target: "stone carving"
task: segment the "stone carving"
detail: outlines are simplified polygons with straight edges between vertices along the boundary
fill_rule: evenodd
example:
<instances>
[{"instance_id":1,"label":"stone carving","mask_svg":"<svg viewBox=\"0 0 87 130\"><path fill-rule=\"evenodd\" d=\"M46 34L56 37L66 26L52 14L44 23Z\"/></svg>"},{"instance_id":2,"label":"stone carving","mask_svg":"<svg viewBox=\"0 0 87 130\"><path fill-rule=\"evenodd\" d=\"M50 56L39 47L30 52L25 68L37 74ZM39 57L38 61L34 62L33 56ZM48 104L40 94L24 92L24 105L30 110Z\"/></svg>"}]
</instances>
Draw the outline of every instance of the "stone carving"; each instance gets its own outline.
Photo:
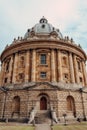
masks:
<instances>
[{"instance_id":1,"label":"stone carving","mask_svg":"<svg viewBox=\"0 0 87 130\"><path fill-rule=\"evenodd\" d=\"M34 120L36 113L35 109L33 108L30 114L29 120L28 123L29 124Z\"/></svg>"},{"instance_id":2,"label":"stone carving","mask_svg":"<svg viewBox=\"0 0 87 130\"><path fill-rule=\"evenodd\" d=\"M30 113L29 122L28 120L29 125L32 121L34 121L38 108L38 102L36 102L36 106L33 108L32 109Z\"/></svg>"},{"instance_id":3,"label":"stone carving","mask_svg":"<svg viewBox=\"0 0 87 130\"><path fill-rule=\"evenodd\" d=\"M51 114L53 121L56 121L54 122L58 123L58 121L55 110L51 107Z\"/></svg>"}]
</instances>

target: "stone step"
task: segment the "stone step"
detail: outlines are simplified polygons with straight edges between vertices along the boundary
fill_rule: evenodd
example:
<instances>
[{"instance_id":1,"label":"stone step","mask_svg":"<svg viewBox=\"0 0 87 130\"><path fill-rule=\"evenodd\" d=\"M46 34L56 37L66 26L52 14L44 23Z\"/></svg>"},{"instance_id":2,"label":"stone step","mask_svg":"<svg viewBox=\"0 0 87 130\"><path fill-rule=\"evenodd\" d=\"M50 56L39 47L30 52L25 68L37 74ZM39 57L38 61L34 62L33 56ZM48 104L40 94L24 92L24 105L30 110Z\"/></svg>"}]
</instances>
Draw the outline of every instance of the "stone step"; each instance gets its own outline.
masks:
<instances>
[{"instance_id":1,"label":"stone step","mask_svg":"<svg viewBox=\"0 0 87 130\"><path fill-rule=\"evenodd\" d=\"M35 123L39 124L46 123L50 123L51 121L50 114L47 110L46 112L42 111L38 113L37 112L35 119Z\"/></svg>"},{"instance_id":2,"label":"stone step","mask_svg":"<svg viewBox=\"0 0 87 130\"><path fill-rule=\"evenodd\" d=\"M38 119L40 118L35 118L35 123L38 124L45 124L43 123L51 124L51 120L49 118L41 119L42 118Z\"/></svg>"}]
</instances>

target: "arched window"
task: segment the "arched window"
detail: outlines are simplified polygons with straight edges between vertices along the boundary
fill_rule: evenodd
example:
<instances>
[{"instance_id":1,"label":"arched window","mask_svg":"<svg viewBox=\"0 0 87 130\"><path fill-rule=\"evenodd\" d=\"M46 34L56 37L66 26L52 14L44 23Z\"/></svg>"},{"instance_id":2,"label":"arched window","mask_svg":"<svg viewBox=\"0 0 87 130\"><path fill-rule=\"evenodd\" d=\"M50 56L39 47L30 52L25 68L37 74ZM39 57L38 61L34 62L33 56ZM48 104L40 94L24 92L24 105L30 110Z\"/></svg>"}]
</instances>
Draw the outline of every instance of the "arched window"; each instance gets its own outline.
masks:
<instances>
[{"instance_id":1,"label":"arched window","mask_svg":"<svg viewBox=\"0 0 87 130\"><path fill-rule=\"evenodd\" d=\"M13 113L20 113L20 97L19 96L15 96L13 99Z\"/></svg>"},{"instance_id":2,"label":"arched window","mask_svg":"<svg viewBox=\"0 0 87 130\"><path fill-rule=\"evenodd\" d=\"M70 111L75 111L75 102L73 97L72 96L68 96L67 99L67 110Z\"/></svg>"},{"instance_id":3,"label":"arched window","mask_svg":"<svg viewBox=\"0 0 87 130\"><path fill-rule=\"evenodd\" d=\"M40 102L40 110L47 110L47 101L46 97L42 96L44 97L41 97Z\"/></svg>"}]
</instances>

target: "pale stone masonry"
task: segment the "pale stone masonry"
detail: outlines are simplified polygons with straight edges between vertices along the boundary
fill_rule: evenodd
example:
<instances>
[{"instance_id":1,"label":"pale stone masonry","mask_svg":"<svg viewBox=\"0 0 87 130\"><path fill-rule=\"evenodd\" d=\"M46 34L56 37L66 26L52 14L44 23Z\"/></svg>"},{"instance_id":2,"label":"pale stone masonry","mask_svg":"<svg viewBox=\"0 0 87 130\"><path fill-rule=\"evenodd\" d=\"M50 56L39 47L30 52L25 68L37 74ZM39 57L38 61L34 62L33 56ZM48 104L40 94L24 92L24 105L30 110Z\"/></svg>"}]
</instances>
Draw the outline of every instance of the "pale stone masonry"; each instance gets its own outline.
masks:
<instances>
[{"instance_id":1,"label":"pale stone masonry","mask_svg":"<svg viewBox=\"0 0 87 130\"><path fill-rule=\"evenodd\" d=\"M15 53L14 63L13 68L13 78L12 82L14 82L14 84L17 80L18 67L18 53L19 52Z\"/></svg>"},{"instance_id":2,"label":"pale stone masonry","mask_svg":"<svg viewBox=\"0 0 87 130\"><path fill-rule=\"evenodd\" d=\"M33 50L32 53L32 66L31 70L32 68L31 77L31 82L35 82L36 80L36 50Z\"/></svg>"},{"instance_id":3,"label":"pale stone masonry","mask_svg":"<svg viewBox=\"0 0 87 130\"><path fill-rule=\"evenodd\" d=\"M51 53L51 67L52 75L51 73L52 78L52 82L55 82L56 81L55 68L55 59L54 50L52 48Z\"/></svg>"},{"instance_id":4,"label":"pale stone masonry","mask_svg":"<svg viewBox=\"0 0 87 130\"><path fill-rule=\"evenodd\" d=\"M62 77L62 67L61 58L61 54L59 49L57 54L58 58L58 81L62 81L63 80Z\"/></svg>"},{"instance_id":5,"label":"pale stone masonry","mask_svg":"<svg viewBox=\"0 0 87 130\"><path fill-rule=\"evenodd\" d=\"M29 72L30 74L30 68L29 70L30 66L29 68L30 64L30 53L29 49L26 53L26 59L25 63L26 61L25 68L25 82L29 82L29 76L30 78Z\"/></svg>"},{"instance_id":6,"label":"pale stone masonry","mask_svg":"<svg viewBox=\"0 0 87 130\"><path fill-rule=\"evenodd\" d=\"M74 71L73 62L72 53L69 53L69 58L70 70L70 77L71 75L70 79L71 77L71 82L74 83L75 83L75 76Z\"/></svg>"},{"instance_id":7,"label":"pale stone masonry","mask_svg":"<svg viewBox=\"0 0 87 130\"><path fill-rule=\"evenodd\" d=\"M74 53L74 63L75 73L76 83L79 84L79 77L78 72L79 74L78 69L76 56Z\"/></svg>"},{"instance_id":8,"label":"pale stone masonry","mask_svg":"<svg viewBox=\"0 0 87 130\"><path fill-rule=\"evenodd\" d=\"M85 65L87 57L84 51L78 46L73 42L73 40L66 37L64 39L59 29L54 28L44 17L43 17L38 24L36 24L33 28L29 29L28 30L24 37L25 38L19 38L14 40L11 45L8 46L2 53L0 57L0 59L2 63L0 77L0 117L1 119L5 118L14 119L20 118L21 119L29 118L29 113L31 112L32 108L36 109L36 113L35 117L40 118L41 120L43 111L44 111L45 115L48 111L49 114L53 109L56 113L56 116L61 120L63 116L64 113L66 113L67 117L71 117L75 119L79 118L86 119L87 119L87 84L86 67ZM49 117L50 116L46 117L48 119Z\"/></svg>"}]
</instances>

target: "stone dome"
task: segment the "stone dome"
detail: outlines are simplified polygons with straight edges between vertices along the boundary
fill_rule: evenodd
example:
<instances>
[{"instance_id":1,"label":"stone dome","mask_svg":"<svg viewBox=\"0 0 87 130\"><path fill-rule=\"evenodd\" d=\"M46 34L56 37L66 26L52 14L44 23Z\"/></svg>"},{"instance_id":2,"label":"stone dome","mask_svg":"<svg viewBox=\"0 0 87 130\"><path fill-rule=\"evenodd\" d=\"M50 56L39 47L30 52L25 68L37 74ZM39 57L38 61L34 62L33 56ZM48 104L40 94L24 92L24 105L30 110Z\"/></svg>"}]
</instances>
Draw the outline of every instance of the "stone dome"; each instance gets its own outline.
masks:
<instances>
[{"instance_id":1,"label":"stone dome","mask_svg":"<svg viewBox=\"0 0 87 130\"><path fill-rule=\"evenodd\" d=\"M30 37L30 36L32 32L36 35L39 36L40 35L44 36L49 35L52 33L53 33L57 36L62 39L63 37L60 31L58 30L60 29L56 29L55 27L53 27L50 23L49 24L47 19L43 17L43 18L40 19L39 23L38 23L33 27L30 29L28 29L24 37L25 39L29 37Z\"/></svg>"}]
</instances>

